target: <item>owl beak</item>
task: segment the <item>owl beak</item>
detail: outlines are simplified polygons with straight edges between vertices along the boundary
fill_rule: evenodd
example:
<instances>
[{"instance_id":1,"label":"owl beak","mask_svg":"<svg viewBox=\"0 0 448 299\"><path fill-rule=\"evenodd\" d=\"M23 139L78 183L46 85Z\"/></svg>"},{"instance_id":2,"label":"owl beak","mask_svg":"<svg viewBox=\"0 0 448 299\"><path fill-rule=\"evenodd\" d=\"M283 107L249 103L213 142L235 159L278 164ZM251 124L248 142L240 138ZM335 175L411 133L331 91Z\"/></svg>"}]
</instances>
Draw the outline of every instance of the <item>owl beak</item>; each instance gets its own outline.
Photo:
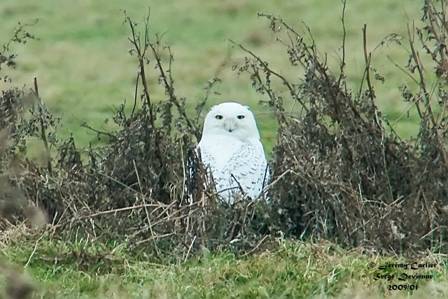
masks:
<instances>
[{"instance_id":1,"label":"owl beak","mask_svg":"<svg viewBox=\"0 0 448 299\"><path fill-rule=\"evenodd\" d=\"M231 120L227 120L224 122L224 126L225 130L231 133L232 132L236 129L236 125L234 120L230 119Z\"/></svg>"}]
</instances>

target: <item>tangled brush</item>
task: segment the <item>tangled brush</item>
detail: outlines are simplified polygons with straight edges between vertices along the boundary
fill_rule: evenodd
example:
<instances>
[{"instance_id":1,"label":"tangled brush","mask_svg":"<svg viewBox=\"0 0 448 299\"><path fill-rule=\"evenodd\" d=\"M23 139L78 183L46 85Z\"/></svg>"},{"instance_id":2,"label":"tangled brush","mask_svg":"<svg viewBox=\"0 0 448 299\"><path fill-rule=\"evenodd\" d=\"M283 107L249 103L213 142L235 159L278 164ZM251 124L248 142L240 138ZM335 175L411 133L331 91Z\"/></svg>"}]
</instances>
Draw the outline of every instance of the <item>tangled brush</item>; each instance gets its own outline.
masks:
<instances>
[{"instance_id":1,"label":"tangled brush","mask_svg":"<svg viewBox=\"0 0 448 299\"><path fill-rule=\"evenodd\" d=\"M0 128L7 133L9 141L0 154L0 171L8 185L22 194L25 202L44 210L57 233L54 237L71 238L75 232L89 240L126 240L132 247L141 248L157 257L168 255L184 260L201 248L217 249L226 248L241 253L253 252L267 237L280 231L282 235L298 238L311 236L333 240L346 246L368 246L380 250L395 251L429 249L446 251L446 243L448 179L447 145L447 34L446 11L440 1L427 0L423 9L423 20L427 26L420 29L411 27L407 38L410 57L407 71L415 86L402 87L403 99L414 104L420 118L420 131L415 141L401 140L377 107L374 86L375 79L384 80L372 66L372 54L367 47L367 27L363 29L365 66L358 91L349 90L346 79L344 2L342 51L339 69L331 69L320 55L309 31L304 34L296 30L278 17L263 14L281 43L292 66L302 74L299 80L293 82L242 44L238 46L248 55L243 63L235 67L240 73L248 73L256 90L266 96L277 118L279 127L277 144L274 149L272 163L272 180L269 185L269 201L252 202L242 199L231 206L218 200L212 183L194 151L201 131L200 120L211 89L219 79L215 78L207 85L206 94L191 113L184 98L177 95L171 69L173 55L158 37L150 34L148 19L139 25L126 16L130 32L131 52L138 66L134 101L130 109L120 106L113 118L118 128L110 133L92 128L105 142L79 150L73 138L59 139L56 132L58 120L51 115L40 97L37 80L32 91L14 89L3 92L0 102ZM39 137L45 152L43 164L26 159L27 140L30 136ZM154 98L148 83L149 78L156 78L165 92L164 98ZM431 81L420 57L426 54L432 59L437 80ZM21 168L20 172L8 172L13 160ZM292 111L285 109L284 101L297 103ZM24 215L15 213L11 221L23 219ZM403 42L390 35L388 41Z\"/></svg>"},{"instance_id":2,"label":"tangled brush","mask_svg":"<svg viewBox=\"0 0 448 299\"><path fill-rule=\"evenodd\" d=\"M249 72L256 89L267 97L271 106L275 108L279 124L278 142L273 153L274 178L280 178L270 191L276 221L283 231L293 236L312 236L334 240L347 246L366 246L381 250L400 252L431 248L446 251L447 203L448 186L447 125L447 50L446 46L448 31L446 11L442 1L425 1L422 20L427 24L422 29L409 27L407 41L410 55L406 74L413 79L414 85L401 87L404 101L413 103L420 119L420 130L415 141L402 140L378 109L374 87L374 79L385 80L371 65L372 54L367 48L367 29L363 27L363 39L365 66L358 92L347 87L345 71L345 2L342 18L343 35L341 59L338 70L332 73L325 58L321 57L310 32L301 34L278 17L262 14L269 22L280 43L285 46L287 55L292 66L304 72L298 81L292 82L271 67L269 63L241 45L241 49L248 54L248 58L239 67L239 72ZM422 64L421 56L427 54L432 60L437 78L432 80ZM289 99L296 103L294 111L285 111L280 86L286 87ZM389 35L384 42L401 42L396 35Z\"/></svg>"}]
</instances>

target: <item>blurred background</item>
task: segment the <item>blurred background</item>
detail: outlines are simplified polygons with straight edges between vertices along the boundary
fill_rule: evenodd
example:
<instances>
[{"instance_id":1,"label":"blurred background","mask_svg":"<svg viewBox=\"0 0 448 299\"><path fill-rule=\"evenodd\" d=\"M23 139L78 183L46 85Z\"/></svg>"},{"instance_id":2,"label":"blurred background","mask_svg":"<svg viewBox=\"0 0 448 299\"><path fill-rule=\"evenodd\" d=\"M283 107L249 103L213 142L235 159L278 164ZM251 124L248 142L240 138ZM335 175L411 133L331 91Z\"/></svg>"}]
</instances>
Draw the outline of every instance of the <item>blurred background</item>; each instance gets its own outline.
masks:
<instances>
[{"instance_id":1,"label":"blurred background","mask_svg":"<svg viewBox=\"0 0 448 299\"><path fill-rule=\"evenodd\" d=\"M301 70L290 68L284 48L277 44L266 19L257 17L257 12L265 12L280 16L303 33L306 24L310 27L322 55L327 53L330 64L336 65L342 56L340 52L342 33L341 19L342 5L340 1L330 0L276 0L272 1L238 0L216 1L185 0L181 1L167 0L136 1L98 0L57 1L47 0L1 0L0 5L0 42L5 43L9 39L18 23L36 23L28 30L38 38L23 46L14 46L19 55L17 68L10 75L14 81L31 88L34 76L38 78L41 96L45 100L51 111L62 119L60 133L65 136L73 134L80 146L96 140L96 134L80 126L85 122L91 126L105 130L113 128L112 122L107 120L118 105L126 101L132 103L137 68L135 58L129 55L128 29L124 23L124 11L135 20L143 21L149 8L152 33L162 33L164 41L171 46L174 56L173 73L178 96L184 96L191 105L204 96L206 83L224 63L219 75L222 81L216 88L209 104L229 100L236 100L251 106L256 115L265 146L269 152L275 142L275 121L267 107L258 104L263 97L255 92L248 77L237 73L231 68L244 57L244 53L228 40L243 44L268 61L273 68L296 80L302 78ZM423 1L393 0L358 0L347 2L346 18L347 38L347 73L350 86L357 90L364 68L362 37L362 24L367 24L369 50L375 48L388 34L397 33L407 37L407 24L417 23ZM408 55L405 49L396 44L385 44L373 53L373 65L385 79L384 83L379 81L375 83L378 100L386 117L396 125L399 133L407 138L415 134L417 129L412 110L401 99L399 86L409 79L393 64L406 65ZM153 99L164 99L163 91L156 88L157 78L152 77ZM1 82L0 89L7 83Z\"/></svg>"}]
</instances>

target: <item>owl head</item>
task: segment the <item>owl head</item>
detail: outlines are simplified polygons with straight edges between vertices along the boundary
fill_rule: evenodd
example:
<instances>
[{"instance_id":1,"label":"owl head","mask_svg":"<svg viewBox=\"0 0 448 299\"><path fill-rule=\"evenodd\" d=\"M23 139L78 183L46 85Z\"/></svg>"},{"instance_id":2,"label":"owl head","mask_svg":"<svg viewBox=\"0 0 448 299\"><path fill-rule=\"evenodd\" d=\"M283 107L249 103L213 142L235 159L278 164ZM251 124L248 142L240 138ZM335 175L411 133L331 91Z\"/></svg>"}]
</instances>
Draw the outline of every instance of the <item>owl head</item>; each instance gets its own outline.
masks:
<instances>
[{"instance_id":1,"label":"owl head","mask_svg":"<svg viewBox=\"0 0 448 299\"><path fill-rule=\"evenodd\" d=\"M253 113L250 111L248 106L244 106L235 102L226 102L213 106L206 116L203 131L203 135L223 135L232 136L243 141L252 138L260 139L258 130Z\"/></svg>"}]
</instances>

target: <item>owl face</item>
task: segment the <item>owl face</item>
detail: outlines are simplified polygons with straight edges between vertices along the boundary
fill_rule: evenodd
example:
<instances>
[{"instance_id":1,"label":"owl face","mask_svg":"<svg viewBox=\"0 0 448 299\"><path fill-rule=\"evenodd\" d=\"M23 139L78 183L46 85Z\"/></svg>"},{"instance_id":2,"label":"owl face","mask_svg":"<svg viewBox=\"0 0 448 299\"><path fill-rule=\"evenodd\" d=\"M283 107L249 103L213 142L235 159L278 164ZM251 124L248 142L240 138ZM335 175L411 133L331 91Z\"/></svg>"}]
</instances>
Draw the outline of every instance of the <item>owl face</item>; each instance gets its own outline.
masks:
<instances>
[{"instance_id":1,"label":"owl face","mask_svg":"<svg viewBox=\"0 0 448 299\"><path fill-rule=\"evenodd\" d=\"M216 134L232 136L242 140L252 138L259 138L259 135L254 116L248 107L234 102L226 102L212 107L212 108L207 115L204 124L204 129L203 134Z\"/></svg>"}]
</instances>

